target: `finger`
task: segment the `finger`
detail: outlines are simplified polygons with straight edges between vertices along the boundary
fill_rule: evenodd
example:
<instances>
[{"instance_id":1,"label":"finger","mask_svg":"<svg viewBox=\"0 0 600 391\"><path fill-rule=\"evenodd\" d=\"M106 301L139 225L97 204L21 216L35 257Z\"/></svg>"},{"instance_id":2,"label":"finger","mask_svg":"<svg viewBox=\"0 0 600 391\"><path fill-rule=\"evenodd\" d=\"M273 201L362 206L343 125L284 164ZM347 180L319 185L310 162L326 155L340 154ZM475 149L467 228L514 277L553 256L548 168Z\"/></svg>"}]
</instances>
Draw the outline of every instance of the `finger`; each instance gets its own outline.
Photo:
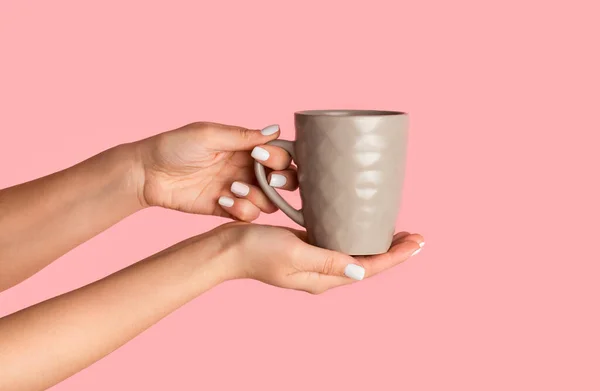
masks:
<instances>
[{"instance_id":1,"label":"finger","mask_svg":"<svg viewBox=\"0 0 600 391\"><path fill-rule=\"evenodd\" d=\"M400 242L403 238L407 237L411 233L404 231L394 234L391 245L393 246L396 243Z\"/></svg>"},{"instance_id":2,"label":"finger","mask_svg":"<svg viewBox=\"0 0 600 391\"><path fill-rule=\"evenodd\" d=\"M394 238L392 242L392 246L401 242L404 241L408 240L416 242L421 246L419 247L423 247L425 243L423 236L419 234L410 234L406 233L406 235L402 235L398 234L394 235ZM405 234L404 232L401 234Z\"/></svg>"},{"instance_id":3,"label":"finger","mask_svg":"<svg viewBox=\"0 0 600 391\"><path fill-rule=\"evenodd\" d=\"M334 251L319 248L314 246L308 245L303 248L303 251L300 251L295 254L295 264L296 268L302 271L307 272L317 273L328 276L342 277L354 280L362 280L365 276L365 269L355 259L348 255Z\"/></svg>"},{"instance_id":4,"label":"finger","mask_svg":"<svg viewBox=\"0 0 600 391\"><path fill-rule=\"evenodd\" d=\"M320 294L330 289L344 285L350 284L357 281L346 277L326 275L316 272L295 273L292 277L294 281L294 289L298 290L302 290L312 294Z\"/></svg>"},{"instance_id":5,"label":"finger","mask_svg":"<svg viewBox=\"0 0 600 391\"><path fill-rule=\"evenodd\" d=\"M266 127L261 130L255 129L249 129L241 127L211 123L209 128L214 132L208 135L214 143L217 149L225 151L233 151L252 150L255 146L264 144L277 138L280 132L279 125L271 125Z\"/></svg>"},{"instance_id":6,"label":"finger","mask_svg":"<svg viewBox=\"0 0 600 391\"><path fill-rule=\"evenodd\" d=\"M410 234L406 232L400 232L394 236L394 243L387 253L371 256L353 258L344 254L308 246L300 258L299 262L300 269L308 273L298 273L297 282L300 289L314 294L318 294L330 289L356 282L390 268L417 254L421 249L424 242L423 237L418 234Z\"/></svg>"},{"instance_id":7,"label":"finger","mask_svg":"<svg viewBox=\"0 0 600 391\"><path fill-rule=\"evenodd\" d=\"M289 168L291 169L279 171L273 171L267 176L268 182L271 187L278 188L291 191L296 190L298 187L297 170Z\"/></svg>"},{"instance_id":8,"label":"finger","mask_svg":"<svg viewBox=\"0 0 600 391\"><path fill-rule=\"evenodd\" d=\"M421 249L419 242L411 240L403 240L393 245L387 253L376 255L363 257L359 257L356 259L365 269L365 275L368 277L372 276L399 264L405 261L418 253Z\"/></svg>"},{"instance_id":9,"label":"finger","mask_svg":"<svg viewBox=\"0 0 600 391\"><path fill-rule=\"evenodd\" d=\"M407 232L400 232L394 235L392 246L388 253L372 256L357 257L356 262L365 269L365 273L364 278L370 277L394 266L417 254L424 245L424 238L418 234L411 234ZM349 284L357 280L335 276L331 276L330 278L324 279L325 290ZM408 245L399 246L405 241L411 241ZM415 248L414 244L418 244L419 248Z\"/></svg>"},{"instance_id":10,"label":"finger","mask_svg":"<svg viewBox=\"0 0 600 391\"><path fill-rule=\"evenodd\" d=\"M222 196L218 199L218 203L223 209L225 211L234 217L238 219L243 221L250 222L256 219L260 214L260 209L250 201L243 199L226 196Z\"/></svg>"},{"instance_id":11,"label":"finger","mask_svg":"<svg viewBox=\"0 0 600 391\"><path fill-rule=\"evenodd\" d=\"M288 152L281 148L269 145L262 145L254 147L252 151L251 156L265 166L274 170L282 170L287 169L291 162L291 157Z\"/></svg>"},{"instance_id":12,"label":"finger","mask_svg":"<svg viewBox=\"0 0 600 391\"><path fill-rule=\"evenodd\" d=\"M245 199L249 201L256 206L263 212L268 213L272 213L278 210L278 209L268 198L262 191L261 189L253 185L245 183L240 181L235 181L237 182L233 182L230 188L231 192L237 197Z\"/></svg>"}]
</instances>

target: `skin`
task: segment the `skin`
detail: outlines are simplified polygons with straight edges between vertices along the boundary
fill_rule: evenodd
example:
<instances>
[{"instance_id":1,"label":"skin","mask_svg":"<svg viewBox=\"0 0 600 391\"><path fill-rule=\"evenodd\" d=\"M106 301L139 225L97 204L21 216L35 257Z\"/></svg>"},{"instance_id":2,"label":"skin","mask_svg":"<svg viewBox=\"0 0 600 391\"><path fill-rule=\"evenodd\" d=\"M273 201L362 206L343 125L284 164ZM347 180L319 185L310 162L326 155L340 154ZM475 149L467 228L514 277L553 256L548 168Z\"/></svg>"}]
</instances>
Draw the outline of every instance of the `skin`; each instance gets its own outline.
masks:
<instances>
[{"instance_id":1,"label":"skin","mask_svg":"<svg viewBox=\"0 0 600 391\"><path fill-rule=\"evenodd\" d=\"M262 145L279 135L263 136L260 131L209 123L196 123L134 143L115 147L68 169L34 181L0 191L0 290L7 289L35 273L66 252L127 216L145 207L159 206L190 213L231 217L240 221L226 224L206 233L189 239L98 281L27 308L0 319L0 390L35 390L48 388L100 359L187 302L224 281L243 278L252 278L275 286L317 294L355 281L343 275L347 264L356 264L364 268L367 278L408 259L422 247L423 239L419 234L398 233L388 253L375 256L357 258L307 245L305 232L288 228L248 224L262 212L272 212L276 209L255 185L251 150L258 145L270 151L270 157L264 164L287 178L286 189L293 190L297 185L294 168L290 168L290 157L281 149ZM235 181L247 184L251 191L244 197L235 197L229 187ZM235 198L234 206L222 207L216 202L221 195Z\"/></svg>"}]
</instances>

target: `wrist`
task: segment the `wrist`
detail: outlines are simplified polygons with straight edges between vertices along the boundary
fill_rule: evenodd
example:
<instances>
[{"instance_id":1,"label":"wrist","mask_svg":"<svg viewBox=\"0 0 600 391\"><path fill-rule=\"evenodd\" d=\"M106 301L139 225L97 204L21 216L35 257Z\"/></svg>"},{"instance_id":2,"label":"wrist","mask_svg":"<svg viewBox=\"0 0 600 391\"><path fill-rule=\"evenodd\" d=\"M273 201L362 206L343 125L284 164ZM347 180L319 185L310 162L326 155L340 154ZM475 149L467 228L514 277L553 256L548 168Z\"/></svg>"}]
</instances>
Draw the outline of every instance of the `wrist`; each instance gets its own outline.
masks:
<instances>
[{"instance_id":1,"label":"wrist","mask_svg":"<svg viewBox=\"0 0 600 391\"><path fill-rule=\"evenodd\" d=\"M171 258L168 262L175 262L185 266L186 274L191 284L192 289L198 288L197 294L201 293L208 288L238 277L238 271L236 265L237 258L235 246L226 245L214 231L210 231L184 241L162 252L166 257Z\"/></svg>"},{"instance_id":2,"label":"wrist","mask_svg":"<svg viewBox=\"0 0 600 391\"><path fill-rule=\"evenodd\" d=\"M142 144L140 142L133 142L119 145L112 149L118 158L124 165L123 187L131 196L139 207L139 209L143 209L149 206L144 197L145 173Z\"/></svg>"},{"instance_id":3,"label":"wrist","mask_svg":"<svg viewBox=\"0 0 600 391\"><path fill-rule=\"evenodd\" d=\"M224 281L236 279L250 278L251 272L248 261L251 256L248 250L248 246L245 245L247 238L247 227L253 224L249 223L236 221L224 224L203 235L210 236L219 250L219 257L218 267L220 274Z\"/></svg>"}]
</instances>

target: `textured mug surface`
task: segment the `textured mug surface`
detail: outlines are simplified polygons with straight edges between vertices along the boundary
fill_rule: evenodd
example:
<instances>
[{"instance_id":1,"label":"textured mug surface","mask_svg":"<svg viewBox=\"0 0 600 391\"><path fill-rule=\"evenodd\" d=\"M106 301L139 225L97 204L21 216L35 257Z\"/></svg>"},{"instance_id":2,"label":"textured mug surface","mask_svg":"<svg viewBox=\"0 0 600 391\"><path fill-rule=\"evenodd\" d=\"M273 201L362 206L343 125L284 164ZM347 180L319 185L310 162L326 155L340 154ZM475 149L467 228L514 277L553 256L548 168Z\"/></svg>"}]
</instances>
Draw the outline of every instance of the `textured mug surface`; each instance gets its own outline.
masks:
<instances>
[{"instance_id":1,"label":"textured mug surface","mask_svg":"<svg viewBox=\"0 0 600 391\"><path fill-rule=\"evenodd\" d=\"M314 110L295 113L296 142L277 140L270 143L285 149L291 154L298 168L298 177L303 210L295 210L267 183L264 168L258 161L255 166L258 182L267 195L278 207L299 224L306 227L310 244L354 255L364 255L384 253L389 249L394 232L396 219L399 209L405 168L408 131L408 117L405 113L389 111L359 110Z\"/></svg>"}]
</instances>

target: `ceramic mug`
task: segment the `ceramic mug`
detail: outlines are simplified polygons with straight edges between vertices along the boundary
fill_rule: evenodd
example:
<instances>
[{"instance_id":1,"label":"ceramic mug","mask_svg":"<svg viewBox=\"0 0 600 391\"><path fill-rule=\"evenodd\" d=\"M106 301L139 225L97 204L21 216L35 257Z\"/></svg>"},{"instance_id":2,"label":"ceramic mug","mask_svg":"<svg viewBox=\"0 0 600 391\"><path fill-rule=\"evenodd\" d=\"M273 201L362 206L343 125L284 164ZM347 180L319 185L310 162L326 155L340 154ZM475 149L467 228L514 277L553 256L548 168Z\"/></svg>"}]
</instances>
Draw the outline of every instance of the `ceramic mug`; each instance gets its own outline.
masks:
<instances>
[{"instance_id":1,"label":"ceramic mug","mask_svg":"<svg viewBox=\"0 0 600 391\"><path fill-rule=\"evenodd\" d=\"M296 141L274 140L268 144L286 149L297 166L302 209L297 211L288 203L268 184L264 166L257 161L255 165L255 172L259 185L270 200L295 222L307 229L309 244L353 255L379 254L388 251L394 234L404 178L408 129L408 116L401 112L365 110L313 110L295 112Z\"/></svg>"}]
</instances>

